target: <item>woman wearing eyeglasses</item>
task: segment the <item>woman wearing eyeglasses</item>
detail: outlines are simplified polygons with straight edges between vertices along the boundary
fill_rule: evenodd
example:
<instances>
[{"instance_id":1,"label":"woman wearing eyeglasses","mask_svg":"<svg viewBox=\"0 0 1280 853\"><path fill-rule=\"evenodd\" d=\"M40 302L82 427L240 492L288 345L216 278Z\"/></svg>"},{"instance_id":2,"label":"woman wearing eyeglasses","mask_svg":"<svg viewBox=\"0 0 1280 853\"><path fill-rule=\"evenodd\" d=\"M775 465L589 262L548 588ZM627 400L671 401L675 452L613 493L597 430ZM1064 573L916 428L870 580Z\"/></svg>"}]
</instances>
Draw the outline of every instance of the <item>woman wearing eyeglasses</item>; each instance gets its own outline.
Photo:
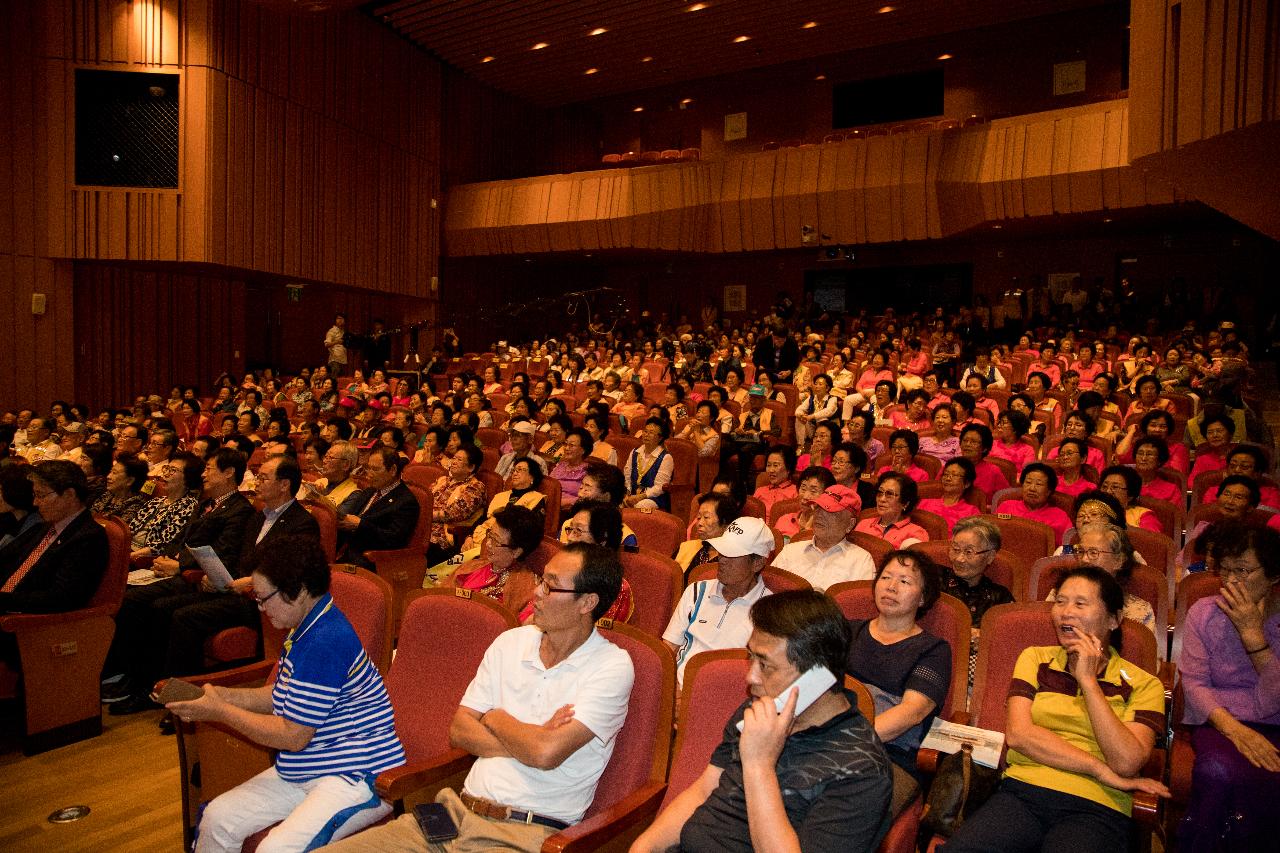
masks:
<instances>
[{"instance_id":1,"label":"woman wearing eyeglasses","mask_svg":"<svg viewBox=\"0 0 1280 853\"><path fill-rule=\"evenodd\" d=\"M1138 564L1136 553L1122 525L1096 522L1081 525L1078 530L1078 541L1073 550L1082 565L1101 568L1116 579L1125 593L1122 617L1142 624L1158 638L1153 607L1151 603L1130 593L1128 587L1134 566ZM1165 657L1162 643L1157 642L1157 650L1161 658ZM1048 596L1049 600L1053 599L1057 592L1056 587Z\"/></svg>"},{"instance_id":2,"label":"woman wearing eyeglasses","mask_svg":"<svg viewBox=\"0 0 1280 853\"><path fill-rule=\"evenodd\" d=\"M542 539L543 521L539 515L524 506L509 504L496 511L491 518L478 555L458 566L451 577L441 577L442 566L433 567L437 586L461 588L484 594L501 603L513 612L518 613L532 600L539 577L537 573L523 566L522 562L537 548Z\"/></svg>"},{"instance_id":3,"label":"woman wearing eyeglasses","mask_svg":"<svg viewBox=\"0 0 1280 853\"><path fill-rule=\"evenodd\" d=\"M1199 599L1188 611L1179 666L1185 697L1183 723L1193 726L1192 741L1195 752L1190 803L1178 833L1179 851L1261 851L1280 837L1280 813L1276 808L1275 792L1280 789L1280 537L1274 530L1235 524L1223 525L1211 548L1223 585L1219 596Z\"/></svg>"}]
</instances>

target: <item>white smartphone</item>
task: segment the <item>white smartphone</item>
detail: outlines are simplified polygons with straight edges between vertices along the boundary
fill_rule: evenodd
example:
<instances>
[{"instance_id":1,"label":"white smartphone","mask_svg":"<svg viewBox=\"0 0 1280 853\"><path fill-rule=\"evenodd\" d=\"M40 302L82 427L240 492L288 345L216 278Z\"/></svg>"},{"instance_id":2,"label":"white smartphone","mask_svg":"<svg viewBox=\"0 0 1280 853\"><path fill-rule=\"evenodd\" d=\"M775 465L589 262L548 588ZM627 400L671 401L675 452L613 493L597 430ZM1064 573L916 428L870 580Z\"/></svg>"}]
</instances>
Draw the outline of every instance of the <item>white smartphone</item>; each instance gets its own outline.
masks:
<instances>
[{"instance_id":1,"label":"white smartphone","mask_svg":"<svg viewBox=\"0 0 1280 853\"><path fill-rule=\"evenodd\" d=\"M775 710L781 713L793 688L799 689L795 711L797 717L811 705L836 682L835 676L824 666L815 666L801 675L797 680L783 690L775 700ZM744 721L740 721L736 724L740 733L743 729Z\"/></svg>"}]
</instances>

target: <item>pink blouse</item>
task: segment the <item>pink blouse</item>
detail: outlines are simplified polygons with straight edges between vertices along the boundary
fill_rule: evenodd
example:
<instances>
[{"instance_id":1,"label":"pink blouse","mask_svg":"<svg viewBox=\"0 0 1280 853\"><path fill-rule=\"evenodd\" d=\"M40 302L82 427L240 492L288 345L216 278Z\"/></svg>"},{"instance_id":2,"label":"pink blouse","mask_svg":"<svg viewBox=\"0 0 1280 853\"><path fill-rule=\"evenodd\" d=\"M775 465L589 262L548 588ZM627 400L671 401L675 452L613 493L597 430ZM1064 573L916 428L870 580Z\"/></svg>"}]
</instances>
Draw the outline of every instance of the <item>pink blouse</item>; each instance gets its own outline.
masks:
<instances>
[{"instance_id":1,"label":"pink blouse","mask_svg":"<svg viewBox=\"0 0 1280 853\"><path fill-rule=\"evenodd\" d=\"M931 512L940 516L947 522L948 530L953 531L955 525L960 519L980 514L979 509L974 505L961 500L950 506L946 505L942 498L928 498L920 501L918 506L921 510Z\"/></svg>"}]
</instances>

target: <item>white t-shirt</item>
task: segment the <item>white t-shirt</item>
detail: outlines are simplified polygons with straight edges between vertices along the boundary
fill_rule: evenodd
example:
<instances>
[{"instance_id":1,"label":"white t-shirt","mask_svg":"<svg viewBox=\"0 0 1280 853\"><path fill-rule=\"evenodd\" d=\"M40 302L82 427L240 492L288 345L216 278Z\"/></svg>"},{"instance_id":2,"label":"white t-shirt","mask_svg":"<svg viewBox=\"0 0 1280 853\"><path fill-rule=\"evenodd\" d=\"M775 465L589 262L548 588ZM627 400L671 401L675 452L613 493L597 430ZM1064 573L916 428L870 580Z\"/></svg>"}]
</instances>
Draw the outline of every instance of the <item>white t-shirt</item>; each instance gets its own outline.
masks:
<instances>
[{"instance_id":1,"label":"white t-shirt","mask_svg":"<svg viewBox=\"0 0 1280 853\"><path fill-rule=\"evenodd\" d=\"M664 640L677 646L677 684L682 683L684 669L689 658L702 651L745 647L752 630L749 614L750 607L762 597L771 594L761 578L757 576L757 582L746 594L732 601L725 601L721 582L717 579L696 582L686 588L663 634Z\"/></svg>"},{"instance_id":2,"label":"white t-shirt","mask_svg":"<svg viewBox=\"0 0 1280 853\"><path fill-rule=\"evenodd\" d=\"M839 582L873 579L876 571L874 562L870 554L863 548L843 539L824 552L810 539L787 544L775 559L773 566L800 576L809 582L815 590L822 591Z\"/></svg>"},{"instance_id":3,"label":"white t-shirt","mask_svg":"<svg viewBox=\"0 0 1280 853\"><path fill-rule=\"evenodd\" d=\"M625 721L634 675L631 657L596 631L566 659L547 671L538 656L543 631L532 625L504 631L489 647L460 704L482 713L499 707L523 723L541 725L566 703L574 705L574 720L586 726L596 736L552 770L539 770L508 757L477 758L463 785L467 793L522 810L526 810L572 824L580 821L593 799L597 783L612 754L616 736Z\"/></svg>"}]
</instances>

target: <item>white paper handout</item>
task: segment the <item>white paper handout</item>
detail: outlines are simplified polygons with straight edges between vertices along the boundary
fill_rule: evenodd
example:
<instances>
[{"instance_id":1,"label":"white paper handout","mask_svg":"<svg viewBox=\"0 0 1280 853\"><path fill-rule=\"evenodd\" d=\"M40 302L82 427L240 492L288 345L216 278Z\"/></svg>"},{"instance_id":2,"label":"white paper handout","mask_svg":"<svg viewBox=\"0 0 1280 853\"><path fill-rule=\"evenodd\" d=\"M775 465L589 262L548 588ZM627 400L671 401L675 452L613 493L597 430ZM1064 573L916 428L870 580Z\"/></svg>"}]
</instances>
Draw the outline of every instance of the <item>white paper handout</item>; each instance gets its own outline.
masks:
<instances>
[{"instance_id":1,"label":"white paper handout","mask_svg":"<svg viewBox=\"0 0 1280 853\"><path fill-rule=\"evenodd\" d=\"M931 728L921 744L921 748L931 748L943 753L954 753L960 750L963 744L969 744L972 748L972 758L976 763L994 769L998 769L1004 742L1005 733L949 722L935 716Z\"/></svg>"},{"instance_id":2,"label":"white paper handout","mask_svg":"<svg viewBox=\"0 0 1280 853\"><path fill-rule=\"evenodd\" d=\"M218 555L211 546L205 545L194 547L187 547L188 551L208 578L217 591L224 591L230 588L232 579L228 571Z\"/></svg>"}]
</instances>

